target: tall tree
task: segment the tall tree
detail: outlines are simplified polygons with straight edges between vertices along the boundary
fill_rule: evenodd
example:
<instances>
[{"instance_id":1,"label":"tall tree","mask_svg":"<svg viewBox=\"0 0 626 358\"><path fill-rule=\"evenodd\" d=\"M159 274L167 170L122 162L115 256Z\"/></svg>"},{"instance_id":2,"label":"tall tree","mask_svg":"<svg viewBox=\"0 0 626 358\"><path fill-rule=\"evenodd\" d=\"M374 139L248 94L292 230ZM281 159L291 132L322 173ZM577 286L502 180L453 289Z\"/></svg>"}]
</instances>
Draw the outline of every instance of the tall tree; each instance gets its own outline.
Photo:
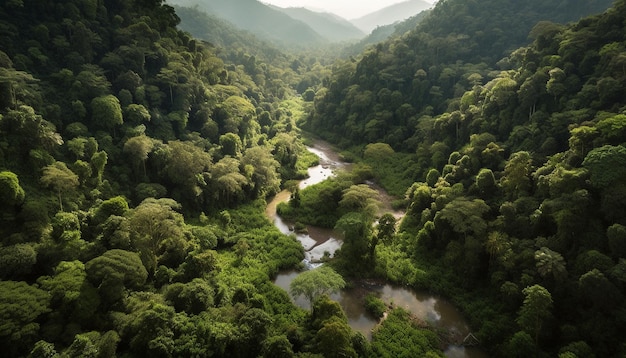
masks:
<instances>
[{"instance_id":1,"label":"tall tree","mask_svg":"<svg viewBox=\"0 0 626 358\"><path fill-rule=\"evenodd\" d=\"M122 109L118 98L112 95L103 96L94 98L91 103L92 119L95 125L105 129L112 130L115 136L115 127L123 124L123 118Z\"/></svg>"},{"instance_id":2,"label":"tall tree","mask_svg":"<svg viewBox=\"0 0 626 358\"><path fill-rule=\"evenodd\" d=\"M290 285L290 294L295 297L302 295L308 299L312 308L317 298L324 294L331 294L345 287L345 282L342 277L331 268L327 266L322 266L322 267L307 271L306 271L294 278Z\"/></svg>"},{"instance_id":3,"label":"tall tree","mask_svg":"<svg viewBox=\"0 0 626 358\"><path fill-rule=\"evenodd\" d=\"M43 168L43 174L40 180L43 185L47 187L51 187L58 192L60 211L63 211L62 193L72 190L78 187L79 183L79 177L75 174L62 162L56 162Z\"/></svg>"},{"instance_id":4,"label":"tall tree","mask_svg":"<svg viewBox=\"0 0 626 358\"><path fill-rule=\"evenodd\" d=\"M540 285L534 285L524 289L523 292L525 296L523 304L518 313L517 322L526 332L534 337L535 345L538 345L539 338L543 325L552 315L551 311L553 302L550 292Z\"/></svg>"}]
</instances>

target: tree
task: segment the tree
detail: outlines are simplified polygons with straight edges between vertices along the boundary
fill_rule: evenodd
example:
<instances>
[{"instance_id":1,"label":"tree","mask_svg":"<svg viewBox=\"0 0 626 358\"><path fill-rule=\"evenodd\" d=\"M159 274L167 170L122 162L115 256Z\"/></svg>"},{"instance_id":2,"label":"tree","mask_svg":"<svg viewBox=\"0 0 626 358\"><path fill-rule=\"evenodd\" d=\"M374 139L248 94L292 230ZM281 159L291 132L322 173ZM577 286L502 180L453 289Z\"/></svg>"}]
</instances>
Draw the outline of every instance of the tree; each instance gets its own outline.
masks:
<instances>
[{"instance_id":1,"label":"tree","mask_svg":"<svg viewBox=\"0 0 626 358\"><path fill-rule=\"evenodd\" d=\"M619 224L614 224L607 228L607 235L609 247L614 257L626 257L626 226Z\"/></svg>"},{"instance_id":2,"label":"tree","mask_svg":"<svg viewBox=\"0 0 626 358\"><path fill-rule=\"evenodd\" d=\"M606 145L602 147L594 149L588 153L583 162L583 166L589 170L591 174L591 182L596 188L604 189L609 187L626 177L626 147Z\"/></svg>"},{"instance_id":3,"label":"tree","mask_svg":"<svg viewBox=\"0 0 626 358\"><path fill-rule=\"evenodd\" d=\"M287 337L283 335L278 336L273 336L266 339L263 343L262 357L271 358L290 358L294 357L294 354L291 343Z\"/></svg>"},{"instance_id":4,"label":"tree","mask_svg":"<svg viewBox=\"0 0 626 358\"><path fill-rule=\"evenodd\" d=\"M536 251L535 254L536 266L538 271L541 276L545 277L551 274L555 280L560 281L567 277L566 263L561 254L546 247L542 247L542 248Z\"/></svg>"},{"instance_id":5,"label":"tree","mask_svg":"<svg viewBox=\"0 0 626 358\"><path fill-rule=\"evenodd\" d=\"M0 281L0 318L0 341L4 346L8 348L10 356L17 356L21 349L29 346L29 342L32 342L39 330L39 325L36 321L39 316L49 311L49 305L50 297L48 293L38 288L31 286L24 282L4 281Z\"/></svg>"},{"instance_id":6,"label":"tree","mask_svg":"<svg viewBox=\"0 0 626 358\"><path fill-rule=\"evenodd\" d=\"M489 195L494 193L494 191L497 187L496 181L493 173L491 169L482 168L476 176L475 183L482 195Z\"/></svg>"},{"instance_id":7,"label":"tree","mask_svg":"<svg viewBox=\"0 0 626 358\"><path fill-rule=\"evenodd\" d=\"M201 185L204 185L204 174L209 172L212 162L212 156L202 148L195 145L191 142L175 141L170 141L167 146L169 151L166 161L165 172L168 179L177 186L183 192L190 203L194 203L201 194L202 190Z\"/></svg>"},{"instance_id":8,"label":"tree","mask_svg":"<svg viewBox=\"0 0 626 358\"><path fill-rule=\"evenodd\" d=\"M148 158L148 155L152 150L154 146L153 140L149 137L145 135L140 135L128 139L124 145L123 151L129 154L137 164L137 166L141 166L143 170L143 175L146 176L146 167L145 163Z\"/></svg>"},{"instance_id":9,"label":"tree","mask_svg":"<svg viewBox=\"0 0 626 358\"><path fill-rule=\"evenodd\" d=\"M114 95L105 95L93 99L91 103L92 115L92 121L98 126L105 129L114 130L116 126L123 124L123 116L121 106L119 100Z\"/></svg>"},{"instance_id":10,"label":"tree","mask_svg":"<svg viewBox=\"0 0 626 358\"><path fill-rule=\"evenodd\" d=\"M67 141L66 143L68 150L74 154L78 160L85 156L85 146L88 140L86 138L82 137L78 137Z\"/></svg>"},{"instance_id":11,"label":"tree","mask_svg":"<svg viewBox=\"0 0 626 358\"><path fill-rule=\"evenodd\" d=\"M236 159L228 156L223 158L211 168L211 176L216 185L213 187L215 190L214 197L217 201L226 205L230 205L234 202L238 202L244 198L245 189L249 184L249 180L244 175L240 173L240 162Z\"/></svg>"},{"instance_id":12,"label":"tree","mask_svg":"<svg viewBox=\"0 0 626 358\"><path fill-rule=\"evenodd\" d=\"M127 122L137 124L151 121L151 115L147 109L143 105L139 104L130 104L126 107L125 114Z\"/></svg>"},{"instance_id":13,"label":"tree","mask_svg":"<svg viewBox=\"0 0 626 358\"><path fill-rule=\"evenodd\" d=\"M100 294L109 304L113 304L122 298L126 289L139 289L146 281L148 274L137 253L118 249L112 249L84 264L87 273L87 277L92 284L97 287Z\"/></svg>"},{"instance_id":14,"label":"tree","mask_svg":"<svg viewBox=\"0 0 626 358\"><path fill-rule=\"evenodd\" d=\"M37 254L32 244L17 244L8 246L0 247L0 279L7 279L19 277L30 273L37 260Z\"/></svg>"},{"instance_id":15,"label":"tree","mask_svg":"<svg viewBox=\"0 0 626 358\"><path fill-rule=\"evenodd\" d=\"M175 243L183 239L184 217L176 211L181 208L180 204L171 199L160 199L148 198L129 213L130 227L135 246L140 250L142 259L146 267L152 272L156 268L159 257L167 254L167 244L168 240Z\"/></svg>"},{"instance_id":16,"label":"tree","mask_svg":"<svg viewBox=\"0 0 626 358\"><path fill-rule=\"evenodd\" d=\"M395 234L396 228L396 218L390 213L384 213L378 221L377 230L377 234L373 236L370 245L370 258L374 260L376 247L380 241L386 244L391 243Z\"/></svg>"},{"instance_id":17,"label":"tree","mask_svg":"<svg viewBox=\"0 0 626 358\"><path fill-rule=\"evenodd\" d=\"M4 206L12 206L21 205L23 202L25 197L25 193L23 189L20 185L18 177L15 173L8 171L0 171L0 202L2 202Z\"/></svg>"},{"instance_id":18,"label":"tree","mask_svg":"<svg viewBox=\"0 0 626 358\"><path fill-rule=\"evenodd\" d=\"M513 153L506 164L504 171L504 175L501 181L502 186L508 195L510 199L515 199L527 193L531 187L531 182L530 178L532 161L529 153L525 151Z\"/></svg>"},{"instance_id":19,"label":"tree","mask_svg":"<svg viewBox=\"0 0 626 358\"><path fill-rule=\"evenodd\" d=\"M534 337L535 345L538 345L539 336L544 322L552 316L551 311L553 302L550 292L540 285L535 285L526 288L522 291L525 296L522 306L518 313L517 322L528 334Z\"/></svg>"},{"instance_id":20,"label":"tree","mask_svg":"<svg viewBox=\"0 0 626 358\"><path fill-rule=\"evenodd\" d=\"M357 356L351 344L351 330L348 324L336 317L332 317L324 322L323 326L318 331L315 336L317 343L317 350L325 357L333 358L336 357L355 357Z\"/></svg>"},{"instance_id":21,"label":"tree","mask_svg":"<svg viewBox=\"0 0 626 358\"><path fill-rule=\"evenodd\" d=\"M52 188L57 191L60 207L60 211L63 211L62 193L77 188L79 184L79 177L67 167L65 163L56 161L56 162L43 168L43 174L40 180L44 186Z\"/></svg>"},{"instance_id":22,"label":"tree","mask_svg":"<svg viewBox=\"0 0 626 358\"><path fill-rule=\"evenodd\" d=\"M241 161L244 166L248 166L253 169L251 177L251 180L254 185L255 196L265 197L272 194L277 193L280 185L280 177L278 173L278 169L280 165L274 158L269 147L256 146L246 150Z\"/></svg>"},{"instance_id":23,"label":"tree","mask_svg":"<svg viewBox=\"0 0 626 358\"><path fill-rule=\"evenodd\" d=\"M222 154L231 156L236 158L240 156L243 145L239 136L231 132L227 133L219 137L219 143L221 147Z\"/></svg>"},{"instance_id":24,"label":"tree","mask_svg":"<svg viewBox=\"0 0 626 358\"><path fill-rule=\"evenodd\" d=\"M75 261L62 261L55 267L53 276L41 276L36 282L51 295L51 306L57 311L62 313L67 319L80 324L87 324L93 317L100 303L100 299L96 290L87 280L87 274L85 270L85 265L76 259Z\"/></svg>"},{"instance_id":25,"label":"tree","mask_svg":"<svg viewBox=\"0 0 626 358\"><path fill-rule=\"evenodd\" d=\"M373 216L377 213L380 202L378 199L379 195L377 191L369 187L369 185L363 184L353 185L343 191L342 198L339 203L339 207L349 212L352 211L358 211L369 216Z\"/></svg>"},{"instance_id":26,"label":"tree","mask_svg":"<svg viewBox=\"0 0 626 358\"><path fill-rule=\"evenodd\" d=\"M98 183L102 183L102 178L104 171L104 169L106 165L108 160L108 156L106 152L104 151L98 151L100 152L95 152L91 157L91 164L94 168L95 172L97 176Z\"/></svg>"},{"instance_id":27,"label":"tree","mask_svg":"<svg viewBox=\"0 0 626 358\"><path fill-rule=\"evenodd\" d=\"M331 294L345 287L345 282L342 277L331 268L327 266L323 266L318 268L304 272L297 276L290 284L290 294L294 297L302 295L309 300L311 307L312 307L317 298L324 294Z\"/></svg>"},{"instance_id":28,"label":"tree","mask_svg":"<svg viewBox=\"0 0 626 358\"><path fill-rule=\"evenodd\" d=\"M463 234L466 237L472 234L480 238L486 230L488 226L482 216L489 211L489 207L482 199L469 199L464 197L460 197L454 199L435 215L435 225L437 226L442 220L447 222L455 233Z\"/></svg>"},{"instance_id":29,"label":"tree","mask_svg":"<svg viewBox=\"0 0 626 358\"><path fill-rule=\"evenodd\" d=\"M386 143L374 143L372 144L368 144L365 149L363 155L366 160L371 160L375 162L380 162L388 160L392 157L395 153L391 146Z\"/></svg>"},{"instance_id":30,"label":"tree","mask_svg":"<svg viewBox=\"0 0 626 358\"><path fill-rule=\"evenodd\" d=\"M344 238L344 243L342 247L342 255L346 255L357 262L360 262L368 253L368 247L372 230L372 216L357 212L351 212L342 216L336 223L335 228L343 234Z\"/></svg>"}]
</instances>

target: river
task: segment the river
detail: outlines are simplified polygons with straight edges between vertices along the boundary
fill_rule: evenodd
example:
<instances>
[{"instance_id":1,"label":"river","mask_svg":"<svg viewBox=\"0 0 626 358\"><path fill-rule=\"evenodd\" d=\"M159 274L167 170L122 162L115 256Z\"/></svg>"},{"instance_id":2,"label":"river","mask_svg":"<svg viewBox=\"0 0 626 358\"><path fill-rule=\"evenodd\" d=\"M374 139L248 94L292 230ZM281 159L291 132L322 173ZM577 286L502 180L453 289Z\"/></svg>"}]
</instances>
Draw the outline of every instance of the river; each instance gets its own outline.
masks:
<instances>
[{"instance_id":1,"label":"river","mask_svg":"<svg viewBox=\"0 0 626 358\"><path fill-rule=\"evenodd\" d=\"M372 329L378 324L378 320L367 313L364 308L363 297L369 293L374 292L384 301L406 309L416 316L439 328L445 329L460 342L465 337L470 333L470 329L459 310L448 301L440 297L390 284L364 281L353 284L353 287L332 295L331 298L340 303L348 318L349 325L371 339ZM288 222L276 215L276 206L281 202L287 201L291 194L287 191L283 191L275 196L266 208L266 214L282 232L289 235L294 234L305 250L305 265L310 269L320 265L319 260L327 253L332 257L335 251L340 248L342 243L341 236L334 230L311 226L307 226L306 233L293 233L293 223ZM316 184L333 176L337 170L350 170L350 164L343 162L328 143L321 141L315 141L314 146L307 148L321 159L319 165L308 169L309 178L299 183L300 189ZM478 348L450 345L443 354L450 358L483 358L488 356ZM300 273L296 271L285 271L278 274L274 283L288 292L290 283ZM375 187L380 193L384 211L391 211L390 198L381 188ZM301 296L293 302L300 307L309 309L309 301ZM395 217L401 217L403 213L395 212Z\"/></svg>"}]
</instances>

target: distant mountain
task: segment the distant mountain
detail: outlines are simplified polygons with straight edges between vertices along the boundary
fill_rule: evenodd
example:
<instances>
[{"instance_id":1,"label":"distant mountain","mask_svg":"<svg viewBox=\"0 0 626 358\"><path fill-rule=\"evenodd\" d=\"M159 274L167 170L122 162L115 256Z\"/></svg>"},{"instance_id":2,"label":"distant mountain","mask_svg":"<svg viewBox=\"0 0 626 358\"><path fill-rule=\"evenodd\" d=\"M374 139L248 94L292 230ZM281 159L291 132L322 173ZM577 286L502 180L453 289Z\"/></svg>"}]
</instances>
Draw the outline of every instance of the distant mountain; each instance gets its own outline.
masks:
<instances>
[{"instance_id":1,"label":"distant mountain","mask_svg":"<svg viewBox=\"0 0 626 358\"><path fill-rule=\"evenodd\" d=\"M278 10L270 7L256 0L167 0L171 4L188 7L198 6L198 9L229 21L238 27L250 31L259 37L280 45L292 46L297 45L304 46L322 43L326 40L304 22L297 20Z\"/></svg>"},{"instance_id":2,"label":"distant mountain","mask_svg":"<svg viewBox=\"0 0 626 358\"><path fill-rule=\"evenodd\" d=\"M356 43L345 47L343 51L343 56L356 56L365 50L368 46L382 42L392 37L400 36L408 31L412 30L423 20L430 14L431 10L425 10L403 21L400 21L387 25L383 25L376 28L367 36Z\"/></svg>"},{"instance_id":3,"label":"distant mountain","mask_svg":"<svg viewBox=\"0 0 626 358\"><path fill-rule=\"evenodd\" d=\"M350 20L353 24L364 32L369 33L377 27L380 26L392 24L396 22L404 20L423 11L432 7L433 5L423 0L409 0L396 4L392 5L382 9L359 18Z\"/></svg>"},{"instance_id":4,"label":"distant mountain","mask_svg":"<svg viewBox=\"0 0 626 358\"><path fill-rule=\"evenodd\" d=\"M349 21L339 16L328 13L317 12L304 8L294 8L296 7L284 8L269 6L288 15L292 18L301 21L305 23L319 34L325 38L332 42L338 42L350 40L355 40L363 38L366 34Z\"/></svg>"}]
</instances>

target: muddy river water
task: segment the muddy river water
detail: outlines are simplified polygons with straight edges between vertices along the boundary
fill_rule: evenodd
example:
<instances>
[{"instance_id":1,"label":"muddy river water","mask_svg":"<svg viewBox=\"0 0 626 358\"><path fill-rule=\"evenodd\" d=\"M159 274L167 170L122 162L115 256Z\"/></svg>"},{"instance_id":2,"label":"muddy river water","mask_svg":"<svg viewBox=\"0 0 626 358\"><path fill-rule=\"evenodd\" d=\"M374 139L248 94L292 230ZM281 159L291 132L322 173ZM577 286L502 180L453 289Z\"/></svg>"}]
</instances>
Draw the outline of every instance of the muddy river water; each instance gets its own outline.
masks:
<instances>
[{"instance_id":1,"label":"muddy river water","mask_svg":"<svg viewBox=\"0 0 626 358\"><path fill-rule=\"evenodd\" d=\"M348 317L348 322L352 328L371 338L372 329L378 324L378 320L366 312L363 303L363 297L373 291L384 301L406 309L413 314L435 326L446 330L460 342L470 333L470 329L459 310L445 299L429 294L382 282L361 282L330 297L339 302ZM326 253L332 256L342 243L341 236L333 230L311 226L307 226L307 233L293 233L293 223L288 222L276 215L276 206L281 202L287 201L291 194L287 191L283 191L275 196L266 208L266 214L284 234L295 234L305 250L305 265L309 268L314 268L320 265L318 261ZM329 144L317 140L313 146L307 148L321 159L319 165L308 169L309 178L300 182L300 190L332 177L337 170L350 170L350 164L343 162ZM483 358L488 356L481 350L476 348L457 345L450 345L445 352L446 357L457 358ZM300 273L296 271L285 271L278 274L274 281L276 285L288 291L290 283ZM389 196L380 188L375 187L381 194L380 199L383 203L383 212L391 212ZM309 302L303 297L299 297L294 303L303 308L309 308ZM400 217L402 213L395 212L395 216Z\"/></svg>"}]
</instances>

